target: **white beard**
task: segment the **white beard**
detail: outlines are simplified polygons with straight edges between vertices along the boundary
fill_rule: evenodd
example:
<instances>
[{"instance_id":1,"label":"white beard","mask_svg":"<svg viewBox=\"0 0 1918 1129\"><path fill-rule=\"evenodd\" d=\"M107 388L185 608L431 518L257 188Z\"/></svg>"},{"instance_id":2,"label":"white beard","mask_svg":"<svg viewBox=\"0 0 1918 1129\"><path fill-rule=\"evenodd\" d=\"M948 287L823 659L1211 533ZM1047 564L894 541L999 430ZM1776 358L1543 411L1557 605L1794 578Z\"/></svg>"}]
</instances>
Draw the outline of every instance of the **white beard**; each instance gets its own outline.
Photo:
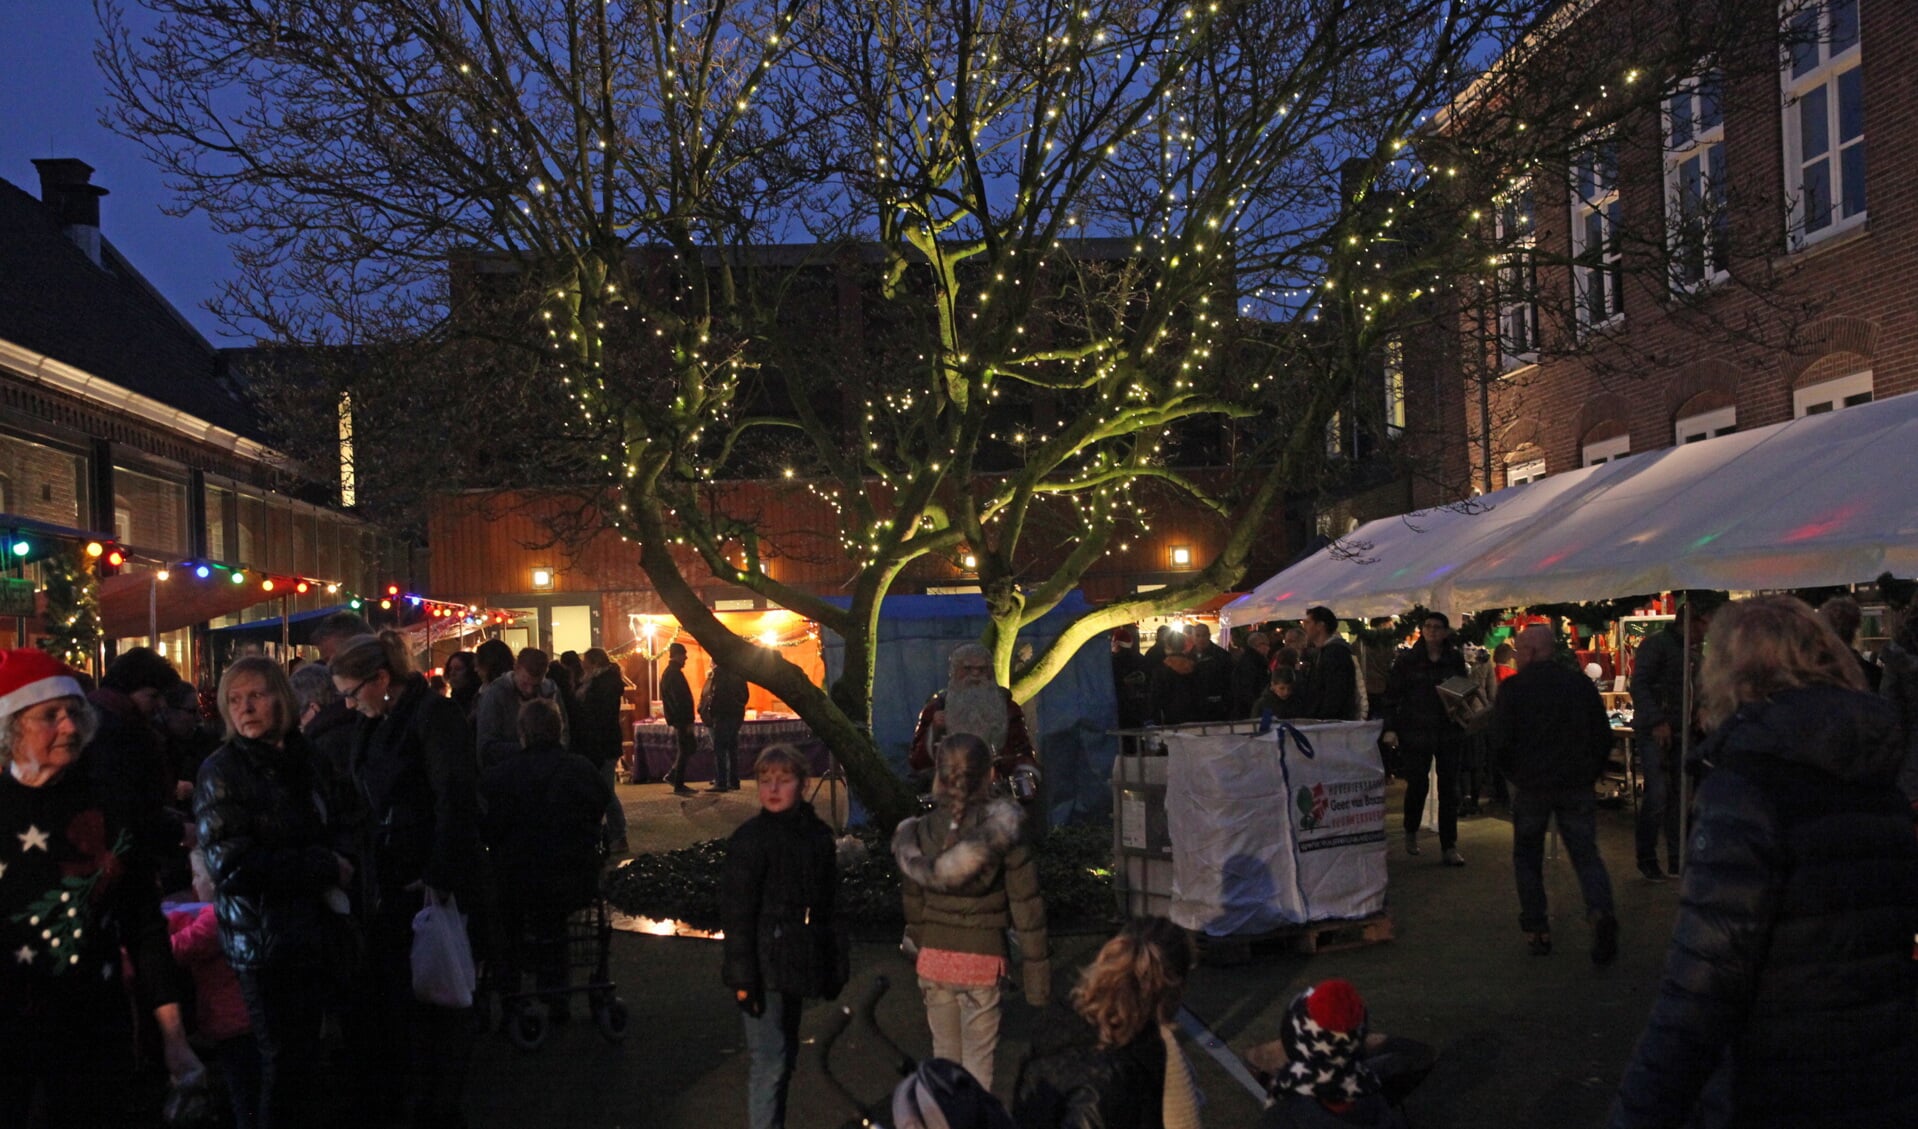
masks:
<instances>
[{"instance_id":1,"label":"white beard","mask_svg":"<svg viewBox=\"0 0 1918 1129\"><path fill-rule=\"evenodd\" d=\"M989 683L984 685L951 686L946 690L945 711L945 730L948 734L957 733L970 734L986 741L995 753L1003 747L1008 727L1007 695L1002 688Z\"/></svg>"}]
</instances>

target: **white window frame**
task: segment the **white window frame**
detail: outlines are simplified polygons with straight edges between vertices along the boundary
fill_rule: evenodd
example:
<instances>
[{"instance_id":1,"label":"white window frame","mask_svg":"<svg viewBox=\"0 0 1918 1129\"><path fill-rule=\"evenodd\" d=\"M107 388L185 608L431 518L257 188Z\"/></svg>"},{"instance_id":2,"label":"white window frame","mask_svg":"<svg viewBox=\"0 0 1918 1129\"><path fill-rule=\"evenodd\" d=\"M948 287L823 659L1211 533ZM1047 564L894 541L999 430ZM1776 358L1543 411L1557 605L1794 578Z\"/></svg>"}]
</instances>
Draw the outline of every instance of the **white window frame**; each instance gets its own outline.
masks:
<instances>
[{"instance_id":1,"label":"white window frame","mask_svg":"<svg viewBox=\"0 0 1918 1129\"><path fill-rule=\"evenodd\" d=\"M1388 437L1395 438L1403 434L1407 424L1406 397L1406 379L1404 361L1404 341L1397 336L1386 339L1383 346L1382 367L1382 379L1385 402L1385 431Z\"/></svg>"},{"instance_id":2,"label":"white window frame","mask_svg":"<svg viewBox=\"0 0 1918 1129\"><path fill-rule=\"evenodd\" d=\"M1541 456L1521 461L1508 463L1506 467L1506 483L1508 487L1520 485L1539 480L1546 476L1546 460Z\"/></svg>"},{"instance_id":3,"label":"white window frame","mask_svg":"<svg viewBox=\"0 0 1918 1129\"><path fill-rule=\"evenodd\" d=\"M1728 278L1729 213L1722 75L1710 72L1684 80L1663 102L1661 113L1670 285L1674 293L1697 293Z\"/></svg>"},{"instance_id":4,"label":"white window frame","mask_svg":"<svg viewBox=\"0 0 1918 1129\"><path fill-rule=\"evenodd\" d=\"M1339 459L1345 456L1343 417L1342 411L1334 411L1328 419L1325 426L1325 454L1328 459Z\"/></svg>"},{"instance_id":5,"label":"white window frame","mask_svg":"<svg viewBox=\"0 0 1918 1129\"><path fill-rule=\"evenodd\" d=\"M1787 237L1792 250L1799 250L1862 225L1867 220L1866 193L1869 180L1865 140L1859 17L1859 0L1786 0L1782 7L1787 34L1781 65L1785 192L1790 208ZM1823 107L1824 150L1816 154L1804 154L1804 114L1818 118L1817 104ZM1847 88L1855 90L1858 103L1858 133L1849 139L1840 135L1842 94ZM1827 188L1828 215L1809 210L1808 167L1824 166L1816 175ZM1849 41L1833 44L1835 11L1850 11L1850 28L1836 28ZM1803 74L1793 75L1801 56L1809 65ZM1847 214L1846 202L1855 190L1857 206ZM1847 172L1847 158L1855 158L1856 167Z\"/></svg>"},{"instance_id":6,"label":"white window frame","mask_svg":"<svg viewBox=\"0 0 1918 1129\"><path fill-rule=\"evenodd\" d=\"M1569 178L1571 235L1575 305L1578 325L1586 331L1624 318L1622 295L1623 270L1619 228L1623 216L1618 171L1618 139L1615 132L1609 131L1590 136L1573 151ZM1591 229L1597 227L1596 246Z\"/></svg>"},{"instance_id":7,"label":"white window frame","mask_svg":"<svg viewBox=\"0 0 1918 1129\"><path fill-rule=\"evenodd\" d=\"M1494 240L1499 250L1494 281L1497 306L1497 336L1502 370L1506 373L1537 362L1540 323L1537 278L1536 200L1530 175L1516 179L1494 202ZM1524 208L1515 207L1523 200Z\"/></svg>"},{"instance_id":8,"label":"white window frame","mask_svg":"<svg viewBox=\"0 0 1918 1129\"><path fill-rule=\"evenodd\" d=\"M1872 371L1869 369L1796 389L1793 393L1793 415L1795 419L1869 402L1875 397Z\"/></svg>"},{"instance_id":9,"label":"white window frame","mask_svg":"<svg viewBox=\"0 0 1918 1129\"><path fill-rule=\"evenodd\" d=\"M1626 434L1611 438L1584 444L1582 448L1583 466L1588 467L1619 460L1630 453L1630 435Z\"/></svg>"},{"instance_id":10,"label":"white window frame","mask_svg":"<svg viewBox=\"0 0 1918 1129\"><path fill-rule=\"evenodd\" d=\"M1679 445L1711 439L1734 433L1737 429L1737 411L1735 406L1726 406L1680 417L1674 421L1674 444Z\"/></svg>"}]
</instances>

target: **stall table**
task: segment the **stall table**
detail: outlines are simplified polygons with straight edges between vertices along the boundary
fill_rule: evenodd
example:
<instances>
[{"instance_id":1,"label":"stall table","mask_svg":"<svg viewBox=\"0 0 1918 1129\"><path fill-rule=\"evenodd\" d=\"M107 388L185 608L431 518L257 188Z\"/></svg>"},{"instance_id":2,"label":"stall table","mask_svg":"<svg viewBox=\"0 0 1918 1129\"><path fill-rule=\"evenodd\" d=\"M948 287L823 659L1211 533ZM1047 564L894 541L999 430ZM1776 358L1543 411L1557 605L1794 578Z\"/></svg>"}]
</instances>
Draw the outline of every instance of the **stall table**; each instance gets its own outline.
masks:
<instances>
[{"instance_id":1,"label":"stall table","mask_svg":"<svg viewBox=\"0 0 1918 1129\"><path fill-rule=\"evenodd\" d=\"M806 723L796 718L746 720L741 726L736 757L737 773L741 779L751 776L756 757L768 746L784 742L795 746L807 760L815 779L830 767L830 756L824 743L814 735ZM634 728L634 745L643 780L662 779L678 753L674 731L662 721L640 721ZM714 780L713 744L710 727L695 725L699 748L689 761L686 774L688 780Z\"/></svg>"}]
</instances>

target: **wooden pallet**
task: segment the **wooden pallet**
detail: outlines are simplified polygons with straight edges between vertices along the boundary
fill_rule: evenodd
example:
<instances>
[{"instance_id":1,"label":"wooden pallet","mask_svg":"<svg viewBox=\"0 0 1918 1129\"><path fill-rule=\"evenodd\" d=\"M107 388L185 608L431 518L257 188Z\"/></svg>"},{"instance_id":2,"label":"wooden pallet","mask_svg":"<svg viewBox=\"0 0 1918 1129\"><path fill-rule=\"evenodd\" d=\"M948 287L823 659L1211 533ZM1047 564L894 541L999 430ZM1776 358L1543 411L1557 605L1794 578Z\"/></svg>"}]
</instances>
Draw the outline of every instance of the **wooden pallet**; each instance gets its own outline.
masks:
<instances>
[{"instance_id":1,"label":"wooden pallet","mask_svg":"<svg viewBox=\"0 0 1918 1129\"><path fill-rule=\"evenodd\" d=\"M1364 919L1319 921L1286 927L1262 934L1215 937L1196 934L1202 961L1215 966L1242 965L1254 960L1281 954L1312 955L1355 948L1392 940L1395 934L1389 914L1381 913Z\"/></svg>"}]
</instances>

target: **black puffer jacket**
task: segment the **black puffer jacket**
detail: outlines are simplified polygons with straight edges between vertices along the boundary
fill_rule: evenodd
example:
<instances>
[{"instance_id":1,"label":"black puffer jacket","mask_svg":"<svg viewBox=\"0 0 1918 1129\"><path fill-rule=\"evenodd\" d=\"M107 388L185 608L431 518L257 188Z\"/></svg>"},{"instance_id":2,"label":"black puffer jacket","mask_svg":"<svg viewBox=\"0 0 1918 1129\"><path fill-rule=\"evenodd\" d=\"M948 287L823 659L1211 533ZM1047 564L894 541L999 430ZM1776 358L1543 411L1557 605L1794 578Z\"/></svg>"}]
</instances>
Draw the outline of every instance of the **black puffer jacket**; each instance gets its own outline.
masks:
<instances>
[{"instance_id":1,"label":"black puffer jacket","mask_svg":"<svg viewBox=\"0 0 1918 1129\"><path fill-rule=\"evenodd\" d=\"M839 932L834 906L838 882L835 846L831 831L809 805L802 802L781 813L764 811L740 826L730 839L721 881L720 906L724 934L723 981L728 987L763 993L775 992L830 999L836 997L849 977L849 949Z\"/></svg>"},{"instance_id":2,"label":"black puffer jacket","mask_svg":"<svg viewBox=\"0 0 1918 1129\"><path fill-rule=\"evenodd\" d=\"M323 915L331 912L323 901L326 891L338 884L340 874L324 816L323 777L301 736L289 733L284 749L240 736L233 736L206 759L198 775L193 800L200 841L216 888L215 905L223 951L234 969L318 967L324 956Z\"/></svg>"},{"instance_id":3,"label":"black puffer jacket","mask_svg":"<svg viewBox=\"0 0 1918 1129\"><path fill-rule=\"evenodd\" d=\"M1393 660L1387 680L1384 731L1396 734L1402 742L1412 744L1424 739L1459 735L1462 731L1447 713L1437 687L1450 678L1468 676L1461 649L1448 640L1440 647L1437 659L1432 658L1424 642L1417 639L1410 648L1400 651Z\"/></svg>"},{"instance_id":4,"label":"black puffer jacket","mask_svg":"<svg viewBox=\"0 0 1918 1129\"><path fill-rule=\"evenodd\" d=\"M1777 1127L1918 1125L1918 965L1910 959L1918 918L1918 850L1907 805L1892 783L1902 755L1892 708L1872 695L1829 686L1783 692L1741 709L1707 740L1699 757L1712 772L1700 788L1678 919L1655 1009L1623 1079L1611 1124L1617 1128L1683 1125L1697 1109L1697 1124Z\"/></svg>"},{"instance_id":5,"label":"black puffer jacket","mask_svg":"<svg viewBox=\"0 0 1918 1129\"><path fill-rule=\"evenodd\" d=\"M591 902L598 889L600 824L611 797L601 774L587 759L553 744L527 747L487 770L480 783L486 809L480 827L491 852L501 899L527 908L566 912Z\"/></svg>"},{"instance_id":6,"label":"black puffer jacket","mask_svg":"<svg viewBox=\"0 0 1918 1129\"><path fill-rule=\"evenodd\" d=\"M477 879L480 854L477 812L478 769L471 729L456 704L431 692L423 678L414 673L401 682L401 693L383 716L363 721L354 750L354 776L365 804L368 843L363 853L374 876L369 892L383 899L398 897L405 886L419 879L435 889L469 895Z\"/></svg>"},{"instance_id":7,"label":"black puffer jacket","mask_svg":"<svg viewBox=\"0 0 1918 1129\"><path fill-rule=\"evenodd\" d=\"M1149 1022L1132 1041L1122 1047L1100 1050L1095 1029L1063 1000L1052 1003L1041 1015L1015 1084L1013 1116L1020 1129L1163 1129L1164 1080L1167 1066L1165 1047L1156 1027Z\"/></svg>"}]
</instances>

